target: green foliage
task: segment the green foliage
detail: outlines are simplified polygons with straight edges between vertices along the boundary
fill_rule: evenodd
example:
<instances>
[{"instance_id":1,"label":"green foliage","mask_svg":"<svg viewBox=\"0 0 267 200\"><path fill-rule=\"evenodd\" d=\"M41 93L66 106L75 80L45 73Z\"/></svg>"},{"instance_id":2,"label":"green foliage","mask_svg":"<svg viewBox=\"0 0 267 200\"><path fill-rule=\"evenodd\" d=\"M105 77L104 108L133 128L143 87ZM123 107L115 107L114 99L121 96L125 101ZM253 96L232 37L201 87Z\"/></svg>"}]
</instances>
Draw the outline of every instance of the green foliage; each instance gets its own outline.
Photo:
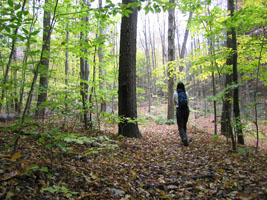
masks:
<instances>
[{"instance_id":1,"label":"green foliage","mask_svg":"<svg viewBox=\"0 0 267 200\"><path fill-rule=\"evenodd\" d=\"M154 122L160 125L166 124L167 125L171 125L176 123L174 119L167 119L166 116L158 115L160 116L152 117L152 118Z\"/></svg>"},{"instance_id":2,"label":"green foliage","mask_svg":"<svg viewBox=\"0 0 267 200\"><path fill-rule=\"evenodd\" d=\"M242 155L245 154L254 152L253 151L251 148L247 147L238 147L237 150L238 153Z\"/></svg>"},{"instance_id":3,"label":"green foliage","mask_svg":"<svg viewBox=\"0 0 267 200\"><path fill-rule=\"evenodd\" d=\"M41 190L41 192L43 192L47 191L54 194L55 193L64 193L64 197L65 195L67 198L71 198L74 195L79 193L77 192L73 192L69 190L69 189L64 186L61 186L53 185L53 187L43 187Z\"/></svg>"},{"instance_id":4,"label":"green foliage","mask_svg":"<svg viewBox=\"0 0 267 200\"><path fill-rule=\"evenodd\" d=\"M218 135L214 135L213 138L213 139L215 142L218 141L219 137Z\"/></svg>"}]
</instances>

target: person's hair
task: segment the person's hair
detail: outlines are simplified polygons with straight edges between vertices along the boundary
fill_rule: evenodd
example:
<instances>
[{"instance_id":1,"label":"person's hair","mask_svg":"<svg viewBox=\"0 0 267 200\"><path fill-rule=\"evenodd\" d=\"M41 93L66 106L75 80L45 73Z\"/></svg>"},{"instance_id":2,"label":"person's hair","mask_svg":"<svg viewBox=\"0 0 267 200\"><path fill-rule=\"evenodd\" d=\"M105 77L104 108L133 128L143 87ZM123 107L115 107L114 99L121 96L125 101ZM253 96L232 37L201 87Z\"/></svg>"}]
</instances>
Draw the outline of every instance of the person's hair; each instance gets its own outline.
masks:
<instances>
[{"instance_id":1,"label":"person's hair","mask_svg":"<svg viewBox=\"0 0 267 200\"><path fill-rule=\"evenodd\" d=\"M180 81L177 85L177 92L180 91L186 92L185 91L185 87L183 83L181 82Z\"/></svg>"}]
</instances>

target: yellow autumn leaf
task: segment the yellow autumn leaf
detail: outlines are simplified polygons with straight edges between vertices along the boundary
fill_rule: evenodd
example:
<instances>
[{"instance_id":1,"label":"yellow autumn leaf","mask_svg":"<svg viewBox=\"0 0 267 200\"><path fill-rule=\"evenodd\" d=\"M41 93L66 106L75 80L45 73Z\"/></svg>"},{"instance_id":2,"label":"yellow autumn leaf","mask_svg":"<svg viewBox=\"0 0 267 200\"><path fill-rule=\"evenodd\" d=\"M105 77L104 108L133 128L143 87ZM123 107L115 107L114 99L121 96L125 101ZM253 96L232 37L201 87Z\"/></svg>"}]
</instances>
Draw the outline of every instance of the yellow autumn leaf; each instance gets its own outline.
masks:
<instances>
[{"instance_id":1,"label":"yellow autumn leaf","mask_svg":"<svg viewBox=\"0 0 267 200\"><path fill-rule=\"evenodd\" d=\"M12 192L10 191L9 191L6 196L6 199L10 199L12 197L16 195Z\"/></svg>"},{"instance_id":2,"label":"yellow autumn leaf","mask_svg":"<svg viewBox=\"0 0 267 200\"><path fill-rule=\"evenodd\" d=\"M19 152L16 153L11 156L11 160L17 161L16 160L22 157L21 153Z\"/></svg>"}]
</instances>

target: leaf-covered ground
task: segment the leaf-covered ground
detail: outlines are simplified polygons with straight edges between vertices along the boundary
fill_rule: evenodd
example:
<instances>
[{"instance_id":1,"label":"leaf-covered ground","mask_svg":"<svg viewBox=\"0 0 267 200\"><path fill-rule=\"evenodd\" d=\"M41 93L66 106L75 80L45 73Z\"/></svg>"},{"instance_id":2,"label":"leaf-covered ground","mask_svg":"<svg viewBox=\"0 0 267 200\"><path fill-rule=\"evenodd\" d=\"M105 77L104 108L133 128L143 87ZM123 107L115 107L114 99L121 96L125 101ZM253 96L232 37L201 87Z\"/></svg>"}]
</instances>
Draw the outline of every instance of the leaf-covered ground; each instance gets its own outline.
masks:
<instances>
[{"instance_id":1,"label":"leaf-covered ground","mask_svg":"<svg viewBox=\"0 0 267 200\"><path fill-rule=\"evenodd\" d=\"M262 151L256 155L251 147L239 147L237 154L231 151L231 146L226 144L224 139L214 140L213 136L202 131L189 128L188 133L190 140L189 147L184 147L178 137L176 125L158 125L151 123L139 127L142 131L143 139L131 139L118 137L111 133L85 133L74 129L80 133L64 134L68 129L56 128L47 133L40 128L28 132L35 133L30 136L23 136L20 141L18 153L10 157L11 146L7 145L12 143L14 134L11 130L0 129L0 199L127 199L262 199L267 199L267 171L266 152ZM91 135L95 137L84 137Z\"/></svg>"}]
</instances>

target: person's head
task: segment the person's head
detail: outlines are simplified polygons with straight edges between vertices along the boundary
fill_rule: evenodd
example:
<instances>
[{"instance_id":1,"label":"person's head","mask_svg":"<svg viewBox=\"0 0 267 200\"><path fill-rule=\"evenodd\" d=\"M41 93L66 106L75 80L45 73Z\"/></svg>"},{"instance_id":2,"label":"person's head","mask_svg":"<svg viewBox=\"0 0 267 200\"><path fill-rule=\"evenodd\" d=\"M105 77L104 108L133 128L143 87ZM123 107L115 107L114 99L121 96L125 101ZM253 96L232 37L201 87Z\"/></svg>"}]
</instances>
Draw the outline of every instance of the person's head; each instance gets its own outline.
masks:
<instances>
[{"instance_id":1,"label":"person's head","mask_svg":"<svg viewBox=\"0 0 267 200\"><path fill-rule=\"evenodd\" d=\"M185 93L185 87L183 83L182 82L178 82L177 87L177 91L184 91Z\"/></svg>"}]
</instances>

